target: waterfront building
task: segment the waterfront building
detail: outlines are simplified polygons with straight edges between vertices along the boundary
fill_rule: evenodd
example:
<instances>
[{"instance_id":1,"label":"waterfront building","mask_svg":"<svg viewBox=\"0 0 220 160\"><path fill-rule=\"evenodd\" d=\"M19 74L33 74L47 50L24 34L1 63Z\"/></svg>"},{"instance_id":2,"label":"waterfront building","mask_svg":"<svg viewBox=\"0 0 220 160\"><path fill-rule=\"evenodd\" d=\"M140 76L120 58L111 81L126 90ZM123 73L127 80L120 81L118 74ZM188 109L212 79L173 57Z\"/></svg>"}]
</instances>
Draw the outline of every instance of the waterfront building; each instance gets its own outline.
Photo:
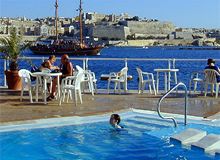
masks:
<instances>
[{"instance_id":1,"label":"waterfront building","mask_svg":"<svg viewBox=\"0 0 220 160\"><path fill-rule=\"evenodd\" d=\"M220 29L189 28L176 28L172 22L162 22L158 20L154 19L146 19L142 20L137 16L131 17L125 13L119 15L109 14L111 15L100 14L93 12L84 13L83 20L84 18L83 36L88 37L96 38L104 40L116 40L114 41L123 40L165 40L170 39L172 45L179 44L185 44L184 40L188 40L187 44L191 44L194 40L208 38L216 38L216 41L220 40ZM24 36L48 36L55 35L55 17L37 18L35 20L27 19L26 17L18 18L10 18L4 17L0 19L0 35L7 36L10 31L10 28L13 27L17 28L18 32L24 34ZM62 35L63 34L76 37L79 36L79 22L77 17L71 18L59 17L58 22L58 34ZM208 42L204 44L213 44L218 42L210 43ZM178 42L173 43L173 42L178 40ZM180 41L183 40L183 42Z\"/></svg>"}]
</instances>

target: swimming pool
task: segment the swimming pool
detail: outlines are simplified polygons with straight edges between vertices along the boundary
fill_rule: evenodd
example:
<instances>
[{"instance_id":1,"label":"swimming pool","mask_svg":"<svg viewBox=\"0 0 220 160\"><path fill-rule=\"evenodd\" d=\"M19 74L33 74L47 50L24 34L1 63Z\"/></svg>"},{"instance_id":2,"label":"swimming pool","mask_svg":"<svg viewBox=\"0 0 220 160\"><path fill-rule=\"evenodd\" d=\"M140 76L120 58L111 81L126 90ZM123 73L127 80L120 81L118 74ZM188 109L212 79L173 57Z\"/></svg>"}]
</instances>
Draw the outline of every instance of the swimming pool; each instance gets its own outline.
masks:
<instances>
[{"instance_id":1,"label":"swimming pool","mask_svg":"<svg viewBox=\"0 0 220 160\"><path fill-rule=\"evenodd\" d=\"M149 112L137 112L130 111L126 112L120 113L122 120L121 124L125 127L122 131L114 130L108 123L109 115L83 117L63 118L51 119L38 121L34 121L34 123L19 124L12 126L1 126L0 141L1 148L0 155L1 160L15 159L30 160L30 159L37 160L48 160L57 159L68 160L72 159L93 160L124 159L128 160L157 159L164 159L168 160L177 159L220 159L216 156L207 154L202 154L199 152L185 148L179 145L171 143L169 139L170 136L181 131L186 128L198 128L204 130L210 133L220 134L220 124L217 122L203 121L190 118L189 123L186 127L181 123L179 123L179 128L174 128L172 122L159 119L158 116ZM177 117L178 122L183 122L181 116Z\"/></svg>"}]
</instances>

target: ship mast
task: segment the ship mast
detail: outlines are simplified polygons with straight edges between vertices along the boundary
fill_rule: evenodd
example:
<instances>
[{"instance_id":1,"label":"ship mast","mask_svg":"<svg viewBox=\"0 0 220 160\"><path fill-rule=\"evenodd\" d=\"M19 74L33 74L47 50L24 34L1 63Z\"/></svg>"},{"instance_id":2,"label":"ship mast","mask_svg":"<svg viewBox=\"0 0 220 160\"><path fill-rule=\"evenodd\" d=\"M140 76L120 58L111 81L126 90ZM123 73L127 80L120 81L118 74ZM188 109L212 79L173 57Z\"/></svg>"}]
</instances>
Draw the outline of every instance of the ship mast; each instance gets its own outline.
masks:
<instances>
[{"instance_id":1,"label":"ship mast","mask_svg":"<svg viewBox=\"0 0 220 160\"><path fill-rule=\"evenodd\" d=\"M58 0L56 0L55 5L55 28L56 40L58 40Z\"/></svg>"},{"instance_id":2,"label":"ship mast","mask_svg":"<svg viewBox=\"0 0 220 160\"><path fill-rule=\"evenodd\" d=\"M80 0L79 11L79 18L80 32L80 47L83 48L83 39L82 26L82 0Z\"/></svg>"}]
</instances>

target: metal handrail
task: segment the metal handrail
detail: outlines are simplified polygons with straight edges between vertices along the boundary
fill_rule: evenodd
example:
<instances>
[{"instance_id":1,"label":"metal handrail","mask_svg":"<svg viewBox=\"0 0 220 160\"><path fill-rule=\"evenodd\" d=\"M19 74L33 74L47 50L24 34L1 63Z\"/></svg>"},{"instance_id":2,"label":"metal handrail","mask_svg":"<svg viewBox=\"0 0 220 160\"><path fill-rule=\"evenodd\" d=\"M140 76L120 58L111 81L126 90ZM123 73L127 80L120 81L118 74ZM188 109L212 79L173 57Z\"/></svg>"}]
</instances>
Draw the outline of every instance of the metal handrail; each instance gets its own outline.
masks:
<instances>
[{"instance_id":1,"label":"metal handrail","mask_svg":"<svg viewBox=\"0 0 220 160\"><path fill-rule=\"evenodd\" d=\"M187 88L185 84L181 82L178 83L178 84L171 89L159 99L158 104L157 111L159 116L163 119L170 119L174 122L174 126L177 127L177 123L175 119L173 118L175 117L164 117L161 113L160 111L161 103L163 100L165 98L172 92L180 86L183 86L185 90L185 108L184 112L185 110L184 117L184 123L186 126L187 122L187 109L188 105L187 100Z\"/></svg>"},{"instance_id":2,"label":"metal handrail","mask_svg":"<svg viewBox=\"0 0 220 160\"><path fill-rule=\"evenodd\" d=\"M83 62L83 65L84 69L89 69L88 62L91 61L123 61L125 67L128 66L129 62L134 61L153 61L167 61L168 63L168 68L175 68L175 64L176 62L187 61L185 62L192 61L190 62L197 61L207 61L207 59L179 59L161 58L99 58L101 57L97 58L91 57L93 58L77 57L71 57L70 60L78 60ZM42 62L49 57L34 57L22 56L24 57L19 57L19 59L24 60L41 60ZM7 69L9 64L8 61L9 60L4 59L4 69L2 70L6 70ZM4 86L6 86L6 77L4 73ZM220 61L220 59L215 59L216 61ZM0 57L0 60L4 58L2 57ZM57 57L57 59L60 59L60 57Z\"/></svg>"}]
</instances>

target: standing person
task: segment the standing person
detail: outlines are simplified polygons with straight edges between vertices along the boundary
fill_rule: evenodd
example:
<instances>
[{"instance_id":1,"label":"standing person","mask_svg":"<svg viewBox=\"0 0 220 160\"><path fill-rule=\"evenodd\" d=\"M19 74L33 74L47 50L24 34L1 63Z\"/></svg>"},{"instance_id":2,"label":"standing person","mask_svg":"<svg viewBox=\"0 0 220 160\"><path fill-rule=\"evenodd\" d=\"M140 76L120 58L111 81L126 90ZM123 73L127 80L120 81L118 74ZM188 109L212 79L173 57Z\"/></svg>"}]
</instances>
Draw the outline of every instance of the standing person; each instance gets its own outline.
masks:
<instances>
[{"instance_id":1,"label":"standing person","mask_svg":"<svg viewBox=\"0 0 220 160\"><path fill-rule=\"evenodd\" d=\"M62 74L60 77L60 82L58 83L60 83L62 79L68 76L72 76L74 71L73 65L69 60L69 56L66 54L65 54L61 56L61 60L60 71ZM53 81L52 86L52 91L49 97L47 97L47 101L49 101L55 98L56 88L58 81L56 77Z\"/></svg>"},{"instance_id":2,"label":"standing person","mask_svg":"<svg viewBox=\"0 0 220 160\"><path fill-rule=\"evenodd\" d=\"M208 59L207 61L207 65L209 65L204 68L207 69L211 69L216 70L220 75L220 70L218 66L215 65L215 60L213 59ZM220 82L220 76L216 75L217 81L218 82Z\"/></svg>"}]
</instances>

